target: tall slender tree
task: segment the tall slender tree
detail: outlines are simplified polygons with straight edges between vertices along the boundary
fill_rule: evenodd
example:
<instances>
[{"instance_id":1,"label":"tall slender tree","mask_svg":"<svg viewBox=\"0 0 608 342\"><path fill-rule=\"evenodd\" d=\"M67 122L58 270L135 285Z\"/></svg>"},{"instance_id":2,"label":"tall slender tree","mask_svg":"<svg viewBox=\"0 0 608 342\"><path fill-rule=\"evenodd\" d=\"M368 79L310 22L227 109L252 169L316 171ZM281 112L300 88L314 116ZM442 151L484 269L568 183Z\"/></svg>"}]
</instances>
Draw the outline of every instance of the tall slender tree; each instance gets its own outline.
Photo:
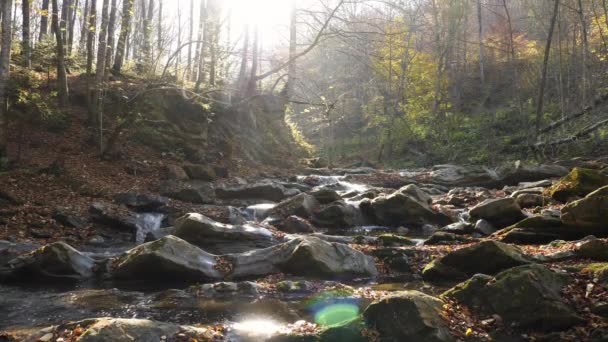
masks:
<instances>
[{"instance_id":1,"label":"tall slender tree","mask_svg":"<svg viewBox=\"0 0 608 342\"><path fill-rule=\"evenodd\" d=\"M8 107L7 104L6 92L10 73L10 65L12 38L12 28L11 13L13 2L12 0L5 0L0 2L0 12L2 19L2 23L1 27L2 31L1 38L0 49L0 167L4 167L6 164L8 159L7 146L7 132L6 128Z\"/></svg>"},{"instance_id":2,"label":"tall slender tree","mask_svg":"<svg viewBox=\"0 0 608 342\"><path fill-rule=\"evenodd\" d=\"M113 71L117 74L121 72L122 66L125 58L126 52L126 42L130 34L132 15L133 17L134 4L134 0L123 0L123 4L121 24L121 28L118 41L117 43L116 54L113 66Z\"/></svg>"},{"instance_id":3,"label":"tall slender tree","mask_svg":"<svg viewBox=\"0 0 608 342\"><path fill-rule=\"evenodd\" d=\"M113 54L114 56L114 42L117 11L117 0L111 0L111 5L110 14L107 31L107 37L106 60L104 64L105 69L104 74L104 79L108 80Z\"/></svg>"},{"instance_id":4,"label":"tall slender tree","mask_svg":"<svg viewBox=\"0 0 608 342\"><path fill-rule=\"evenodd\" d=\"M22 46L22 52L24 59L24 64L27 68L31 68L31 43L30 20L30 6L31 8L30 0L22 0Z\"/></svg>"},{"instance_id":5,"label":"tall slender tree","mask_svg":"<svg viewBox=\"0 0 608 342\"><path fill-rule=\"evenodd\" d=\"M86 47L86 53L87 65L86 69L88 77L92 76L93 72L94 46L95 41L96 19L96 14L97 0L89 0L90 4L88 20L87 34Z\"/></svg>"},{"instance_id":6,"label":"tall slender tree","mask_svg":"<svg viewBox=\"0 0 608 342\"><path fill-rule=\"evenodd\" d=\"M48 32L48 17L50 12L49 11L49 0L42 0L41 13L40 25L40 29L39 40L41 41L47 36Z\"/></svg>"},{"instance_id":7,"label":"tall slender tree","mask_svg":"<svg viewBox=\"0 0 608 342\"><path fill-rule=\"evenodd\" d=\"M294 95L295 84L296 82L297 62L294 57L295 57L297 50L297 13L296 0L291 0L290 28L289 53L289 57L290 63L288 67L287 95L291 99Z\"/></svg>"},{"instance_id":8,"label":"tall slender tree","mask_svg":"<svg viewBox=\"0 0 608 342\"><path fill-rule=\"evenodd\" d=\"M51 22L52 29L55 34L56 41L57 67L57 79L58 95L60 106L65 107L68 101L68 89L67 76L65 62L65 55L64 42L60 27L59 26L59 10L57 0L52 0L52 24Z\"/></svg>"}]
</instances>

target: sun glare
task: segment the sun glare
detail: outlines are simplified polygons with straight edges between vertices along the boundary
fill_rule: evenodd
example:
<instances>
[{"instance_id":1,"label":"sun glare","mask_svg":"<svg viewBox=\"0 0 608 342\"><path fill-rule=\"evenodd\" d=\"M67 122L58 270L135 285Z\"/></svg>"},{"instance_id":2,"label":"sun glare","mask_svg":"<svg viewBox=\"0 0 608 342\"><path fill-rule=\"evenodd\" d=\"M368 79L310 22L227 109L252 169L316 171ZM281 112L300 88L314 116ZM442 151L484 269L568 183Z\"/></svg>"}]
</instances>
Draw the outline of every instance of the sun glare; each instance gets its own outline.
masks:
<instances>
[{"instance_id":1,"label":"sun glare","mask_svg":"<svg viewBox=\"0 0 608 342\"><path fill-rule=\"evenodd\" d=\"M289 25L291 5L291 1L287 0L227 0L224 4L225 8L231 12L232 21L236 31L240 27L246 25L253 26L257 26L262 39L271 40L279 39L281 37L278 34L280 28L284 28Z\"/></svg>"}]
</instances>

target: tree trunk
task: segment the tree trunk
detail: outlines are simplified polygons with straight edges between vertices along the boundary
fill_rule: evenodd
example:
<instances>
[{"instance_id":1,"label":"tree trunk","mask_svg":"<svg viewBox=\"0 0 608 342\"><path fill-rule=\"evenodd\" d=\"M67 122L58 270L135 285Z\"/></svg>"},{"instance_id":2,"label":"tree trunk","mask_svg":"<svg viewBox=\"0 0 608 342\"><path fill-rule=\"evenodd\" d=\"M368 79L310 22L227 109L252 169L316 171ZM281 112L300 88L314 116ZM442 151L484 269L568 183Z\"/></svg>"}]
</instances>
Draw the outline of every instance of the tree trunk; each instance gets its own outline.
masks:
<instances>
[{"instance_id":1,"label":"tree trunk","mask_svg":"<svg viewBox=\"0 0 608 342\"><path fill-rule=\"evenodd\" d=\"M535 128L536 136L537 138L541 127L542 118L543 114L544 96L545 87L547 79L547 71L553 33L559 9L559 0L554 0L554 8L552 16L545 49L543 61L541 78L539 88L539 92L537 102L536 117Z\"/></svg>"},{"instance_id":2,"label":"tree trunk","mask_svg":"<svg viewBox=\"0 0 608 342\"><path fill-rule=\"evenodd\" d=\"M292 0L291 6L290 27L289 55L290 63L288 69L287 94L288 99L292 99L294 95L294 91L295 87L297 67L295 57L297 50L297 15L296 0Z\"/></svg>"},{"instance_id":3,"label":"tree trunk","mask_svg":"<svg viewBox=\"0 0 608 342\"><path fill-rule=\"evenodd\" d=\"M191 43L188 47L187 68L185 74L185 79L190 80L192 79L192 47ZM194 9L194 0L190 0L190 5L189 28L189 36L188 41L192 41L193 37L193 29L194 23L193 25Z\"/></svg>"},{"instance_id":4,"label":"tree trunk","mask_svg":"<svg viewBox=\"0 0 608 342\"><path fill-rule=\"evenodd\" d=\"M157 46L158 54L159 58L161 56L162 44L162 23L163 5L163 1L159 0L158 24L157 29Z\"/></svg>"},{"instance_id":5,"label":"tree trunk","mask_svg":"<svg viewBox=\"0 0 608 342\"><path fill-rule=\"evenodd\" d=\"M99 31L97 57L97 61L95 78L93 102L93 106L96 116L96 123L98 134L98 138L100 153L103 151L103 105L102 96L106 57L107 41L107 36L109 9L109 0L103 0L101 23Z\"/></svg>"},{"instance_id":6,"label":"tree trunk","mask_svg":"<svg viewBox=\"0 0 608 342\"><path fill-rule=\"evenodd\" d=\"M259 48L259 36L257 24L254 28L252 46L252 61L250 75L248 84L247 89L247 97L250 97L256 94L257 90L256 84L256 77L258 68Z\"/></svg>"},{"instance_id":7,"label":"tree trunk","mask_svg":"<svg viewBox=\"0 0 608 342\"><path fill-rule=\"evenodd\" d=\"M0 3L0 13L2 13L2 31L0 49L0 167L4 167L6 164L8 155L7 152L7 105L6 92L9 79L10 69L10 63L12 39L12 24L11 20L12 0L5 0Z\"/></svg>"},{"instance_id":8,"label":"tree trunk","mask_svg":"<svg viewBox=\"0 0 608 342\"><path fill-rule=\"evenodd\" d=\"M96 0L90 0L89 15L88 19L87 36L86 46L87 66L86 71L89 78L93 75L93 64L94 52L96 20Z\"/></svg>"},{"instance_id":9,"label":"tree trunk","mask_svg":"<svg viewBox=\"0 0 608 342\"><path fill-rule=\"evenodd\" d=\"M68 39L67 54L70 55L72 54L72 50L74 38L74 28L75 28L77 12L78 12L79 0L75 0L72 6L70 6L70 14L68 34Z\"/></svg>"},{"instance_id":10,"label":"tree trunk","mask_svg":"<svg viewBox=\"0 0 608 342\"><path fill-rule=\"evenodd\" d=\"M106 60L104 64L105 69L104 74L104 80L107 80L109 76L111 63L112 61L112 57L114 54L114 44L116 16L117 8L116 4L117 0L111 0L111 7L109 20L108 25L106 56Z\"/></svg>"},{"instance_id":11,"label":"tree trunk","mask_svg":"<svg viewBox=\"0 0 608 342\"><path fill-rule=\"evenodd\" d=\"M219 46L219 42L221 19L220 17L221 13L219 3L215 0L209 0L208 7L209 17L207 21L208 27L207 34L209 37L208 43L210 60L209 65L209 81L210 85L215 86L216 82L217 64L218 57L217 54Z\"/></svg>"},{"instance_id":12,"label":"tree trunk","mask_svg":"<svg viewBox=\"0 0 608 342\"><path fill-rule=\"evenodd\" d=\"M478 32L479 54L479 66L480 80L481 88L485 90L485 84L484 61L484 55L483 32L483 24L481 0L477 0L477 6L478 28Z\"/></svg>"},{"instance_id":13,"label":"tree trunk","mask_svg":"<svg viewBox=\"0 0 608 342\"><path fill-rule=\"evenodd\" d=\"M240 95L243 96L245 92L247 81L246 83L247 63L248 58L249 38L249 30L247 25L245 25L244 30L244 41L242 50L241 55L241 62L238 81Z\"/></svg>"},{"instance_id":14,"label":"tree trunk","mask_svg":"<svg viewBox=\"0 0 608 342\"><path fill-rule=\"evenodd\" d=\"M22 0L22 13L23 17L22 30L22 52L24 59L24 64L27 69L31 68L31 43L30 20L30 0Z\"/></svg>"},{"instance_id":15,"label":"tree trunk","mask_svg":"<svg viewBox=\"0 0 608 342\"><path fill-rule=\"evenodd\" d=\"M145 10L143 14L144 18L143 24L144 28L143 33L143 58L146 70L150 70L153 58L152 59L151 42L152 22L154 10L154 0L150 0L148 6L146 15Z\"/></svg>"},{"instance_id":16,"label":"tree trunk","mask_svg":"<svg viewBox=\"0 0 608 342\"><path fill-rule=\"evenodd\" d=\"M89 0L85 0L84 9L81 26L80 38L79 47L80 53L85 50L85 46L87 41L88 23L89 19L88 14L89 16Z\"/></svg>"},{"instance_id":17,"label":"tree trunk","mask_svg":"<svg viewBox=\"0 0 608 342\"><path fill-rule=\"evenodd\" d=\"M201 60L205 60L204 59L203 55L206 48L205 43L206 38L204 32L206 27L205 22L206 22L207 12L204 0L201 0L200 10L199 15L199 20L198 41L197 48L195 52L194 61L194 66L193 75L196 80L197 86L200 86L201 79L202 75L201 74L204 69L204 65L202 65Z\"/></svg>"},{"instance_id":18,"label":"tree trunk","mask_svg":"<svg viewBox=\"0 0 608 342\"><path fill-rule=\"evenodd\" d=\"M52 0L52 29L55 33L57 48L57 77L59 102L60 106L64 107L67 105L68 97L68 88L66 71L65 64L65 50L63 37L59 25L59 15L58 10L57 0Z\"/></svg>"},{"instance_id":19,"label":"tree trunk","mask_svg":"<svg viewBox=\"0 0 608 342\"><path fill-rule=\"evenodd\" d=\"M587 26L585 18L583 5L582 0L578 0L578 5L579 17L581 26L582 44L583 42L582 49L581 71L582 73L582 85L581 89L582 93L582 99L583 107L587 102L587 82L588 84L587 75L587 58L589 49L588 44L588 39Z\"/></svg>"},{"instance_id":20,"label":"tree trunk","mask_svg":"<svg viewBox=\"0 0 608 342\"><path fill-rule=\"evenodd\" d=\"M67 46L67 34L68 28L67 26L69 18L69 11L71 0L63 0L62 4L60 25L59 25L62 41L64 48Z\"/></svg>"},{"instance_id":21,"label":"tree trunk","mask_svg":"<svg viewBox=\"0 0 608 342\"><path fill-rule=\"evenodd\" d=\"M41 14L40 31L39 40L41 41L47 36L48 32L48 27L49 5L49 0L43 0L42 3L41 10Z\"/></svg>"},{"instance_id":22,"label":"tree trunk","mask_svg":"<svg viewBox=\"0 0 608 342\"><path fill-rule=\"evenodd\" d=\"M123 4L121 25L121 29L118 41L116 50L116 54L113 67L113 71L118 74L120 74L124 61L126 49L126 42L130 32L132 15L134 3L134 0L123 0Z\"/></svg>"}]
</instances>

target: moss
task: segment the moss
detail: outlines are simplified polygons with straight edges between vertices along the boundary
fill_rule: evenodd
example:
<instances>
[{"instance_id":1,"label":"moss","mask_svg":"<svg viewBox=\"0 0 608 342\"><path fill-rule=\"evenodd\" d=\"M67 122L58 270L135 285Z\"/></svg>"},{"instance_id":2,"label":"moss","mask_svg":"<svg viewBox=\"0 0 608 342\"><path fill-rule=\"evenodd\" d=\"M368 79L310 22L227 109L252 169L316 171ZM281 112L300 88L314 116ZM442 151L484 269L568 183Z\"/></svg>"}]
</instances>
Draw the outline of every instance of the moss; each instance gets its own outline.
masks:
<instances>
[{"instance_id":1,"label":"moss","mask_svg":"<svg viewBox=\"0 0 608 342\"><path fill-rule=\"evenodd\" d=\"M485 287L488 282L494 278L487 275L481 274L477 274L469 279L457 285L441 294L441 297L453 298L460 302L466 303L469 299L473 298L474 294L478 292Z\"/></svg>"},{"instance_id":2,"label":"moss","mask_svg":"<svg viewBox=\"0 0 608 342\"><path fill-rule=\"evenodd\" d=\"M608 185L608 177L596 170L579 168L574 168L571 172L550 188L546 190L546 195L561 202L565 202L572 197L583 197L601 187Z\"/></svg>"},{"instance_id":3,"label":"moss","mask_svg":"<svg viewBox=\"0 0 608 342\"><path fill-rule=\"evenodd\" d=\"M384 246L401 245L415 245L416 243L409 239L409 238L393 234L385 234L378 236L378 242Z\"/></svg>"}]
</instances>

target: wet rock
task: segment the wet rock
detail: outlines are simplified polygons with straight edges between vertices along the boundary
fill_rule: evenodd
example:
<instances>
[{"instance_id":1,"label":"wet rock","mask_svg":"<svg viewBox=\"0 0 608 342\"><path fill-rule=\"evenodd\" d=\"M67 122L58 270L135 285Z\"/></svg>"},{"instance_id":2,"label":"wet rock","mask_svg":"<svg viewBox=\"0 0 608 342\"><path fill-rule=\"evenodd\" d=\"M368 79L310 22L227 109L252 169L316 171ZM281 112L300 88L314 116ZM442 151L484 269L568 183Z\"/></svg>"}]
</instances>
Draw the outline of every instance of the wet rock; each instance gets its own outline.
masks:
<instances>
[{"instance_id":1,"label":"wet rock","mask_svg":"<svg viewBox=\"0 0 608 342\"><path fill-rule=\"evenodd\" d=\"M454 341L446 322L442 317L443 305L445 304L440 300L417 291L404 291L393 294L388 297L373 303L367 308L363 314L365 321L379 332L383 341Z\"/></svg>"},{"instance_id":2,"label":"wet rock","mask_svg":"<svg viewBox=\"0 0 608 342\"><path fill-rule=\"evenodd\" d=\"M429 205L431 198L414 185L408 185L387 196L381 196L376 198L371 201L371 209L378 224L390 226L410 225L419 226L426 224L430 224L445 225L451 223L449 218L443 214L433 211Z\"/></svg>"},{"instance_id":3,"label":"wet rock","mask_svg":"<svg viewBox=\"0 0 608 342\"><path fill-rule=\"evenodd\" d=\"M237 295L240 296L246 296L250 297L259 295L260 291L262 290L262 286L253 282L245 281L243 282L222 282L192 286L188 288L188 292L195 293L200 297L202 296L207 297L228 297Z\"/></svg>"},{"instance_id":4,"label":"wet rock","mask_svg":"<svg viewBox=\"0 0 608 342\"><path fill-rule=\"evenodd\" d=\"M312 213L319 208L320 204L314 196L304 193L302 193L281 202L267 212L265 216L268 216L278 218L285 218L292 215L298 216L303 218L307 218L311 217Z\"/></svg>"},{"instance_id":5,"label":"wet rock","mask_svg":"<svg viewBox=\"0 0 608 342\"><path fill-rule=\"evenodd\" d=\"M41 341L41 337L50 335L50 340L54 340L59 337L63 329L72 330L80 326L83 330L82 334L78 337L78 342L93 342L114 341L118 342L129 341L172 341L178 338L177 334L182 334L184 339L212 340L212 333L208 329L204 329L143 319L105 318L97 318L76 322L72 322L58 327L52 328L50 334L47 328L38 333L32 335L24 340L28 342Z\"/></svg>"},{"instance_id":6,"label":"wet rock","mask_svg":"<svg viewBox=\"0 0 608 342\"><path fill-rule=\"evenodd\" d=\"M176 220L175 226L174 235L211 253L218 254L238 253L247 251L258 248L265 248L273 245L277 243L269 230L260 226L254 224L234 225L223 224L212 220L200 214L194 213L189 213Z\"/></svg>"},{"instance_id":7,"label":"wet rock","mask_svg":"<svg viewBox=\"0 0 608 342\"><path fill-rule=\"evenodd\" d=\"M0 266L4 265L4 264L20 255L28 253L40 247L40 245L38 244L26 242L17 243L8 241L0 240Z\"/></svg>"},{"instance_id":8,"label":"wet rock","mask_svg":"<svg viewBox=\"0 0 608 342\"><path fill-rule=\"evenodd\" d=\"M136 214L130 211L126 208L112 203L96 202L91 205L89 210L92 221L117 229L125 230L133 233L137 232L137 221Z\"/></svg>"},{"instance_id":9,"label":"wet rock","mask_svg":"<svg viewBox=\"0 0 608 342\"><path fill-rule=\"evenodd\" d=\"M416 243L410 239L406 237L394 234L383 234L377 237L377 239L379 244L386 247L395 246L407 246L416 245Z\"/></svg>"},{"instance_id":10,"label":"wet rock","mask_svg":"<svg viewBox=\"0 0 608 342\"><path fill-rule=\"evenodd\" d=\"M597 233L604 236L608 235L608 229L605 228L608 226L608 186L605 186L590 193L583 199L569 203L561 209L561 220L568 225L583 227L592 229L597 228Z\"/></svg>"},{"instance_id":11,"label":"wet rock","mask_svg":"<svg viewBox=\"0 0 608 342\"><path fill-rule=\"evenodd\" d=\"M601 187L608 185L608 176L605 175L596 170L579 168L574 168L571 172L550 188L546 190L549 197L561 202L566 202L571 199L585 196Z\"/></svg>"},{"instance_id":12,"label":"wet rock","mask_svg":"<svg viewBox=\"0 0 608 342\"><path fill-rule=\"evenodd\" d=\"M489 199L484 201L472 208L469 212L472 219L484 219L488 221L496 227L503 228L519 221L526 217L513 198L502 198L498 199Z\"/></svg>"},{"instance_id":13,"label":"wet rock","mask_svg":"<svg viewBox=\"0 0 608 342\"><path fill-rule=\"evenodd\" d=\"M55 221L67 227L78 228L80 229L86 227L86 220L81 217L74 215L70 214L66 211L59 208L53 213L52 217Z\"/></svg>"},{"instance_id":14,"label":"wet rock","mask_svg":"<svg viewBox=\"0 0 608 342\"><path fill-rule=\"evenodd\" d=\"M215 171L212 167L207 165L194 164L192 165L185 165L183 168L186 173L190 179L206 181L211 181L215 180L216 176Z\"/></svg>"},{"instance_id":15,"label":"wet rock","mask_svg":"<svg viewBox=\"0 0 608 342\"><path fill-rule=\"evenodd\" d=\"M493 278L488 276L478 275L465 282L460 284L444 293L444 296L455 299L486 314L499 314L504 320L522 328L533 328L543 330L551 330L566 329L583 321L573 308L563 300L560 293L562 288L570 282L569 276L554 272L544 266L535 264L516 267L502 272Z\"/></svg>"},{"instance_id":16,"label":"wet rock","mask_svg":"<svg viewBox=\"0 0 608 342\"><path fill-rule=\"evenodd\" d=\"M165 168L165 178L171 180L177 180L181 181L184 180L188 180L189 178L183 167L182 167L178 165L166 165Z\"/></svg>"},{"instance_id":17,"label":"wet rock","mask_svg":"<svg viewBox=\"0 0 608 342\"><path fill-rule=\"evenodd\" d=\"M454 245L468 243L476 240L464 236L443 231L439 231L432 234L424 243L424 245Z\"/></svg>"},{"instance_id":18,"label":"wet rock","mask_svg":"<svg viewBox=\"0 0 608 342\"><path fill-rule=\"evenodd\" d=\"M217 262L214 256L175 236L167 236L156 241L143 244L132 249L112 261L111 276L116 279L133 280L143 280L148 279L162 281L189 280L206 281L222 280L224 275L216 269Z\"/></svg>"},{"instance_id":19,"label":"wet rock","mask_svg":"<svg viewBox=\"0 0 608 342\"><path fill-rule=\"evenodd\" d=\"M585 241L578 244L576 253L581 257L586 258L597 261L608 261L608 240L604 239L590 239L592 240Z\"/></svg>"},{"instance_id":20,"label":"wet rock","mask_svg":"<svg viewBox=\"0 0 608 342\"><path fill-rule=\"evenodd\" d=\"M324 188L321 188L314 190L310 193L319 203L324 204L328 204L342 199L340 195L334 190Z\"/></svg>"},{"instance_id":21,"label":"wet rock","mask_svg":"<svg viewBox=\"0 0 608 342\"><path fill-rule=\"evenodd\" d=\"M297 195L298 191L294 189L287 189L280 184L268 181L258 183L220 187L216 189L216 196L223 199L237 199L242 200L247 199L266 200L275 202L279 202L288 197Z\"/></svg>"},{"instance_id":22,"label":"wet rock","mask_svg":"<svg viewBox=\"0 0 608 342\"><path fill-rule=\"evenodd\" d=\"M136 211L141 212L153 212L160 211L167 204L168 200L167 198L160 196L148 194L142 194L130 192L120 193L114 196L114 201L119 204L125 205L130 208Z\"/></svg>"},{"instance_id":23,"label":"wet rock","mask_svg":"<svg viewBox=\"0 0 608 342\"><path fill-rule=\"evenodd\" d=\"M288 242L264 249L237 254L223 256L232 262L234 269L230 276L237 278L243 278L266 275L272 273L282 272L294 275L324 278L331 278L365 276L376 276L377 272L373 259L356 250L344 244L327 242L315 237L308 236L294 239Z\"/></svg>"},{"instance_id":24,"label":"wet rock","mask_svg":"<svg viewBox=\"0 0 608 342\"><path fill-rule=\"evenodd\" d=\"M451 224L441 228L439 231L440 231L453 234L461 235L472 234L474 231L474 225L464 222L457 222L452 224Z\"/></svg>"},{"instance_id":25,"label":"wet rock","mask_svg":"<svg viewBox=\"0 0 608 342\"><path fill-rule=\"evenodd\" d=\"M289 216L279 225L279 229L284 232L289 233L295 234L300 233L314 233L314 228L308 221L297 216Z\"/></svg>"},{"instance_id":26,"label":"wet rock","mask_svg":"<svg viewBox=\"0 0 608 342\"><path fill-rule=\"evenodd\" d=\"M56 242L51 244L41 247L27 254L22 255L10 261L0 268L0 278L4 278L10 280L17 280L38 279L57 280L66 279L77 280L91 277L93 274L94 261L67 244L63 242Z\"/></svg>"},{"instance_id":27,"label":"wet rock","mask_svg":"<svg viewBox=\"0 0 608 342\"><path fill-rule=\"evenodd\" d=\"M494 171L484 167L479 167L471 166L467 167L447 164L449 165L440 165L434 166L429 176L432 183L435 183L450 187L483 186L491 186L497 184L500 178L498 174Z\"/></svg>"},{"instance_id":28,"label":"wet rock","mask_svg":"<svg viewBox=\"0 0 608 342\"><path fill-rule=\"evenodd\" d=\"M491 223L486 220L482 219L476 221L474 228L474 231L484 236L488 236L492 234L498 230L491 224Z\"/></svg>"},{"instance_id":29,"label":"wet rock","mask_svg":"<svg viewBox=\"0 0 608 342\"><path fill-rule=\"evenodd\" d=\"M444 256L436 259L430 263L423 269L422 274L423 278L427 280L444 280L463 279L471 276L477 273L491 274L495 274L505 269L526 264L530 262L528 258L516 247L504 243L488 240L469 247L464 248L451 252Z\"/></svg>"},{"instance_id":30,"label":"wet rock","mask_svg":"<svg viewBox=\"0 0 608 342\"><path fill-rule=\"evenodd\" d=\"M545 198L541 195L537 194L525 193L521 194L520 194L516 197L516 202L519 206L521 208L530 208L539 206L543 206L545 202Z\"/></svg>"},{"instance_id":31,"label":"wet rock","mask_svg":"<svg viewBox=\"0 0 608 342\"><path fill-rule=\"evenodd\" d=\"M43 231L37 230L32 229L31 231L30 229L30 234L33 238L40 239L47 239L52 237L52 235L48 233Z\"/></svg>"},{"instance_id":32,"label":"wet rock","mask_svg":"<svg viewBox=\"0 0 608 342\"><path fill-rule=\"evenodd\" d=\"M324 330L319 334L318 341L321 342L347 341L350 342L366 342L370 339L365 335L364 330L365 327L359 319L356 320L334 325Z\"/></svg>"},{"instance_id":33,"label":"wet rock","mask_svg":"<svg viewBox=\"0 0 608 342\"><path fill-rule=\"evenodd\" d=\"M343 229L356 226L359 220L359 213L356 208L344 202L340 201L339 202L335 202L322 208L315 213L312 218L312 222L317 226L324 228L337 229Z\"/></svg>"},{"instance_id":34,"label":"wet rock","mask_svg":"<svg viewBox=\"0 0 608 342\"><path fill-rule=\"evenodd\" d=\"M592 228L588 228L581 226L569 225L565 224L557 217L542 215L537 215L525 219L511 226L496 232L494 235L502 241L510 243L533 244L541 244L548 243L554 240L574 240L598 233L602 229Z\"/></svg>"},{"instance_id":35,"label":"wet rock","mask_svg":"<svg viewBox=\"0 0 608 342\"><path fill-rule=\"evenodd\" d=\"M199 204L212 204L216 202L215 191L212 184L202 181L176 181L172 180L163 182L159 187L159 191L161 195L177 200Z\"/></svg>"},{"instance_id":36,"label":"wet rock","mask_svg":"<svg viewBox=\"0 0 608 342\"><path fill-rule=\"evenodd\" d=\"M541 181L546 182L546 179L551 178L562 177L568 173L568 169L562 166L553 164L535 165L526 165L518 161L511 164L501 167L498 171L501 183L507 185L512 185L524 182L532 182Z\"/></svg>"}]
</instances>

